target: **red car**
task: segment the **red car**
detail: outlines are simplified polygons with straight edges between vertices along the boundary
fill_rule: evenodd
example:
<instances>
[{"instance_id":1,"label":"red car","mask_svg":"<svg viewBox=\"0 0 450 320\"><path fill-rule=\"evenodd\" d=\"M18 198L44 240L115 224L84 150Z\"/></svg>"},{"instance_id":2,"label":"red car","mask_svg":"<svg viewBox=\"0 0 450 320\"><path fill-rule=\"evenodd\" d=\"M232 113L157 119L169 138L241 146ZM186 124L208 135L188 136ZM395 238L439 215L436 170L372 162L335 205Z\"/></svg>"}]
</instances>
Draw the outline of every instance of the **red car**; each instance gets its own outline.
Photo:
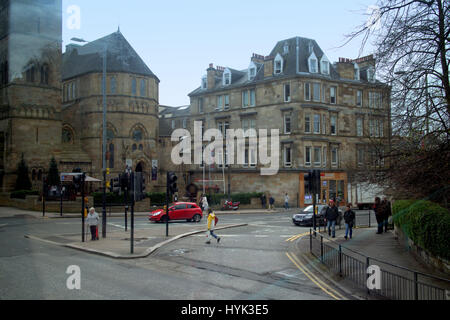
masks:
<instances>
[{"instance_id":1,"label":"red car","mask_svg":"<svg viewBox=\"0 0 450 320\"><path fill-rule=\"evenodd\" d=\"M197 223L201 221L203 215L201 208L197 204L189 202L176 202L169 207L169 220L185 220L189 222L193 221ZM159 209L154 211L149 214L149 220L156 222L165 222L167 218L165 210Z\"/></svg>"}]
</instances>

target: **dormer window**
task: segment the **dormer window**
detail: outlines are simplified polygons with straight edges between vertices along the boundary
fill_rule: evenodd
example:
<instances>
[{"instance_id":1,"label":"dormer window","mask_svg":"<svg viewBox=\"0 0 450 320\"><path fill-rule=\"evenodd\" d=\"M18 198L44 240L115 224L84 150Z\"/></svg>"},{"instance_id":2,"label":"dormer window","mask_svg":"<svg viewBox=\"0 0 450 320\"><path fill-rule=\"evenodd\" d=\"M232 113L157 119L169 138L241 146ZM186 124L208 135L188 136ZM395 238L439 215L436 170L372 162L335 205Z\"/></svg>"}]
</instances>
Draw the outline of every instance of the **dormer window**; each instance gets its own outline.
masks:
<instances>
[{"instance_id":1,"label":"dormer window","mask_svg":"<svg viewBox=\"0 0 450 320\"><path fill-rule=\"evenodd\" d=\"M375 82L375 71L373 67L371 67L367 69L367 78L369 82Z\"/></svg>"},{"instance_id":2,"label":"dormer window","mask_svg":"<svg viewBox=\"0 0 450 320\"><path fill-rule=\"evenodd\" d=\"M358 80L359 82L360 78L360 69L358 65L358 64L355 63L354 66L354 80Z\"/></svg>"},{"instance_id":3,"label":"dormer window","mask_svg":"<svg viewBox=\"0 0 450 320\"><path fill-rule=\"evenodd\" d=\"M206 89L207 87L207 77L205 76L203 76L201 80L201 87L202 89Z\"/></svg>"},{"instance_id":4,"label":"dormer window","mask_svg":"<svg viewBox=\"0 0 450 320\"><path fill-rule=\"evenodd\" d=\"M287 42L284 44L283 52L284 50L284 54L288 54L289 52L289 46Z\"/></svg>"},{"instance_id":5,"label":"dormer window","mask_svg":"<svg viewBox=\"0 0 450 320\"><path fill-rule=\"evenodd\" d=\"M310 73L318 73L318 60L314 52L312 52L308 60L309 70Z\"/></svg>"},{"instance_id":6,"label":"dormer window","mask_svg":"<svg viewBox=\"0 0 450 320\"><path fill-rule=\"evenodd\" d=\"M231 73L229 69L227 69L224 71L223 78L223 85L226 86L231 84Z\"/></svg>"},{"instance_id":7,"label":"dormer window","mask_svg":"<svg viewBox=\"0 0 450 320\"><path fill-rule=\"evenodd\" d=\"M274 60L274 74L281 74L283 69L283 58L279 55L281 54L277 54L276 58Z\"/></svg>"},{"instance_id":8,"label":"dormer window","mask_svg":"<svg viewBox=\"0 0 450 320\"><path fill-rule=\"evenodd\" d=\"M249 67L248 72L248 80L253 80L255 78L256 74L256 65L252 62Z\"/></svg>"},{"instance_id":9,"label":"dormer window","mask_svg":"<svg viewBox=\"0 0 450 320\"><path fill-rule=\"evenodd\" d=\"M326 56L324 55L321 60L321 73L327 75L331 74L330 73L330 64Z\"/></svg>"}]
</instances>

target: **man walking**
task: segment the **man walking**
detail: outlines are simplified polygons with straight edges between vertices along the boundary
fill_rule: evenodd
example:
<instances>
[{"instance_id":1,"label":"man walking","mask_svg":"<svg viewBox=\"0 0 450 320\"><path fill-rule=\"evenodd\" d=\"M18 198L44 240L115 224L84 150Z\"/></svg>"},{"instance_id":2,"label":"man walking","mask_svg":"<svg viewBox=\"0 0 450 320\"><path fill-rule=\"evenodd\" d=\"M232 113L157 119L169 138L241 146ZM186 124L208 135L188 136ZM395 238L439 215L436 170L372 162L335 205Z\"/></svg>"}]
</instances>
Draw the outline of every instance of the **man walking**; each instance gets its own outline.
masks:
<instances>
[{"instance_id":1,"label":"man walking","mask_svg":"<svg viewBox=\"0 0 450 320\"><path fill-rule=\"evenodd\" d=\"M339 213L338 209L335 205L335 201L331 200L329 206L326 211L325 216L325 221L327 224L328 232L329 236L332 236L332 238L335 238L335 231L336 221L339 215Z\"/></svg>"},{"instance_id":2,"label":"man walking","mask_svg":"<svg viewBox=\"0 0 450 320\"><path fill-rule=\"evenodd\" d=\"M272 195L270 195L269 202L269 211L273 210L274 208L274 203L275 201Z\"/></svg>"},{"instance_id":3,"label":"man walking","mask_svg":"<svg viewBox=\"0 0 450 320\"><path fill-rule=\"evenodd\" d=\"M347 240L349 235L350 239L352 238L352 230L354 225L355 219L355 212L352 210L351 209L352 204L350 203L348 204L347 205L346 210L344 214L345 228L345 234L344 238Z\"/></svg>"},{"instance_id":4,"label":"man walking","mask_svg":"<svg viewBox=\"0 0 450 320\"><path fill-rule=\"evenodd\" d=\"M222 239L215 234L214 233L214 229L218 219L217 218L215 215L215 214L211 208L208 209L207 226L208 229L207 234L208 239L206 243L206 244L210 244L211 238L212 237L214 237L217 241L218 244L220 240Z\"/></svg>"},{"instance_id":5,"label":"man walking","mask_svg":"<svg viewBox=\"0 0 450 320\"><path fill-rule=\"evenodd\" d=\"M266 208L266 196L264 192L261 197L261 202L263 210L264 209Z\"/></svg>"}]
</instances>

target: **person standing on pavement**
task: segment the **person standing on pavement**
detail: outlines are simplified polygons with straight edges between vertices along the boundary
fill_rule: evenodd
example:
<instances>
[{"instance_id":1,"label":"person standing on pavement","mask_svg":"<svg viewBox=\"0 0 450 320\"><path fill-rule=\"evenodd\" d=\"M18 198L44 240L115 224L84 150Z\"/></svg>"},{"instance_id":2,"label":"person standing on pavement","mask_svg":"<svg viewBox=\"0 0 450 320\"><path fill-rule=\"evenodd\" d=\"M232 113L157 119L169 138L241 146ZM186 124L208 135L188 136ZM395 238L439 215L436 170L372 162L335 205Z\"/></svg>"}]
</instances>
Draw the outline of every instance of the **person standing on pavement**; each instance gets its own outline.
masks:
<instances>
[{"instance_id":1,"label":"person standing on pavement","mask_svg":"<svg viewBox=\"0 0 450 320\"><path fill-rule=\"evenodd\" d=\"M266 208L266 196L264 192L261 197L261 202L263 210L264 209Z\"/></svg>"},{"instance_id":2,"label":"person standing on pavement","mask_svg":"<svg viewBox=\"0 0 450 320\"><path fill-rule=\"evenodd\" d=\"M349 235L350 239L352 238L352 231L355 221L355 212L352 210L351 209L352 204L350 203L349 203L346 208L346 210L344 214L345 228L345 234L344 238L347 240Z\"/></svg>"},{"instance_id":3,"label":"person standing on pavement","mask_svg":"<svg viewBox=\"0 0 450 320\"><path fill-rule=\"evenodd\" d=\"M99 238L97 236L97 229L99 222L99 217L98 213L95 212L95 207L94 209L93 207L89 209L89 213L87 216L86 220L86 224L89 226L91 234L91 240L99 240Z\"/></svg>"},{"instance_id":4,"label":"person standing on pavement","mask_svg":"<svg viewBox=\"0 0 450 320\"><path fill-rule=\"evenodd\" d=\"M269 202L269 211L273 210L274 208L274 203L275 201L272 195L270 195Z\"/></svg>"},{"instance_id":5,"label":"person standing on pavement","mask_svg":"<svg viewBox=\"0 0 450 320\"><path fill-rule=\"evenodd\" d=\"M207 198L205 194L204 193L201 202L202 200L202 209L203 211L207 211L208 212L209 207Z\"/></svg>"},{"instance_id":6,"label":"person standing on pavement","mask_svg":"<svg viewBox=\"0 0 450 320\"><path fill-rule=\"evenodd\" d=\"M388 198L384 197L381 203L383 210L383 214L384 222L383 220L384 228L384 232L387 232L388 230L389 222L389 218L392 214L391 207L391 203L386 199Z\"/></svg>"},{"instance_id":7,"label":"person standing on pavement","mask_svg":"<svg viewBox=\"0 0 450 320\"><path fill-rule=\"evenodd\" d=\"M217 218L215 215L214 211L212 209L208 209L207 226L207 236L208 238L206 244L210 244L211 242L211 237L214 237L217 241L217 243L219 243L221 239L221 238L217 236L214 232L214 229L218 219Z\"/></svg>"},{"instance_id":8,"label":"person standing on pavement","mask_svg":"<svg viewBox=\"0 0 450 320\"><path fill-rule=\"evenodd\" d=\"M384 210L379 197L377 197L375 198L375 202L373 208L373 209L375 213L376 219L378 226L377 233L375 234L381 234L383 233L384 215Z\"/></svg>"},{"instance_id":9,"label":"person standing on pavement","mask_svg":"<svg viewBox=\"0 0 450 320\"><path fill-rule=\"evenodd\" d=\"M285 193L285 210L288 210L289 208L289 198L288 193Z\"/></svg>"},{"instance_id":10,"label":"person standing on pavement","mask_svg":"<svg viewBox=\"0 0 450 320\"><path fill-rule=\"evenodd\" d=\"M335 202L332 200L330 200L330 204L325 213L325 221L327 224L328 232L329 236L332 236L332 238L335 238L335 231L336 221L339 215L339 213L338 209L335 205Z\"/></svg>"}]
</instances>

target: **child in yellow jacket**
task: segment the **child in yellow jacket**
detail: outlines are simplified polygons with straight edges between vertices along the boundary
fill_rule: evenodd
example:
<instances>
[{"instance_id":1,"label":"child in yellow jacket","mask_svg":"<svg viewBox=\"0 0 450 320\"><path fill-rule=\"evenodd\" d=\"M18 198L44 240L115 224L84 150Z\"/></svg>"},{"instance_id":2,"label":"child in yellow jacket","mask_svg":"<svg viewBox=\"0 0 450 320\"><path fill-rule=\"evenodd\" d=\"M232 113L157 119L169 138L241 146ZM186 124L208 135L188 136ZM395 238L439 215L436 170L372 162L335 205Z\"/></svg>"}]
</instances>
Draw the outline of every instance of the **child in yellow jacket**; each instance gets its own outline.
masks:
<instances>
[{"instance_id":1,"label":"child in yellow jacket","mask_svg":"<svg viewBox=\"0 0 450 320\"><path fill-rule=\"evenodd\" d=\"M211 208L208 209L207 226L208 230L207 233L208 241L205 243L210 244L211 238L211 236L217 239L217 243L219 243L221 238L214 234L214 230L216 222L216 218L215 214L212 210Z\"/></svg>"}]
</instances>

